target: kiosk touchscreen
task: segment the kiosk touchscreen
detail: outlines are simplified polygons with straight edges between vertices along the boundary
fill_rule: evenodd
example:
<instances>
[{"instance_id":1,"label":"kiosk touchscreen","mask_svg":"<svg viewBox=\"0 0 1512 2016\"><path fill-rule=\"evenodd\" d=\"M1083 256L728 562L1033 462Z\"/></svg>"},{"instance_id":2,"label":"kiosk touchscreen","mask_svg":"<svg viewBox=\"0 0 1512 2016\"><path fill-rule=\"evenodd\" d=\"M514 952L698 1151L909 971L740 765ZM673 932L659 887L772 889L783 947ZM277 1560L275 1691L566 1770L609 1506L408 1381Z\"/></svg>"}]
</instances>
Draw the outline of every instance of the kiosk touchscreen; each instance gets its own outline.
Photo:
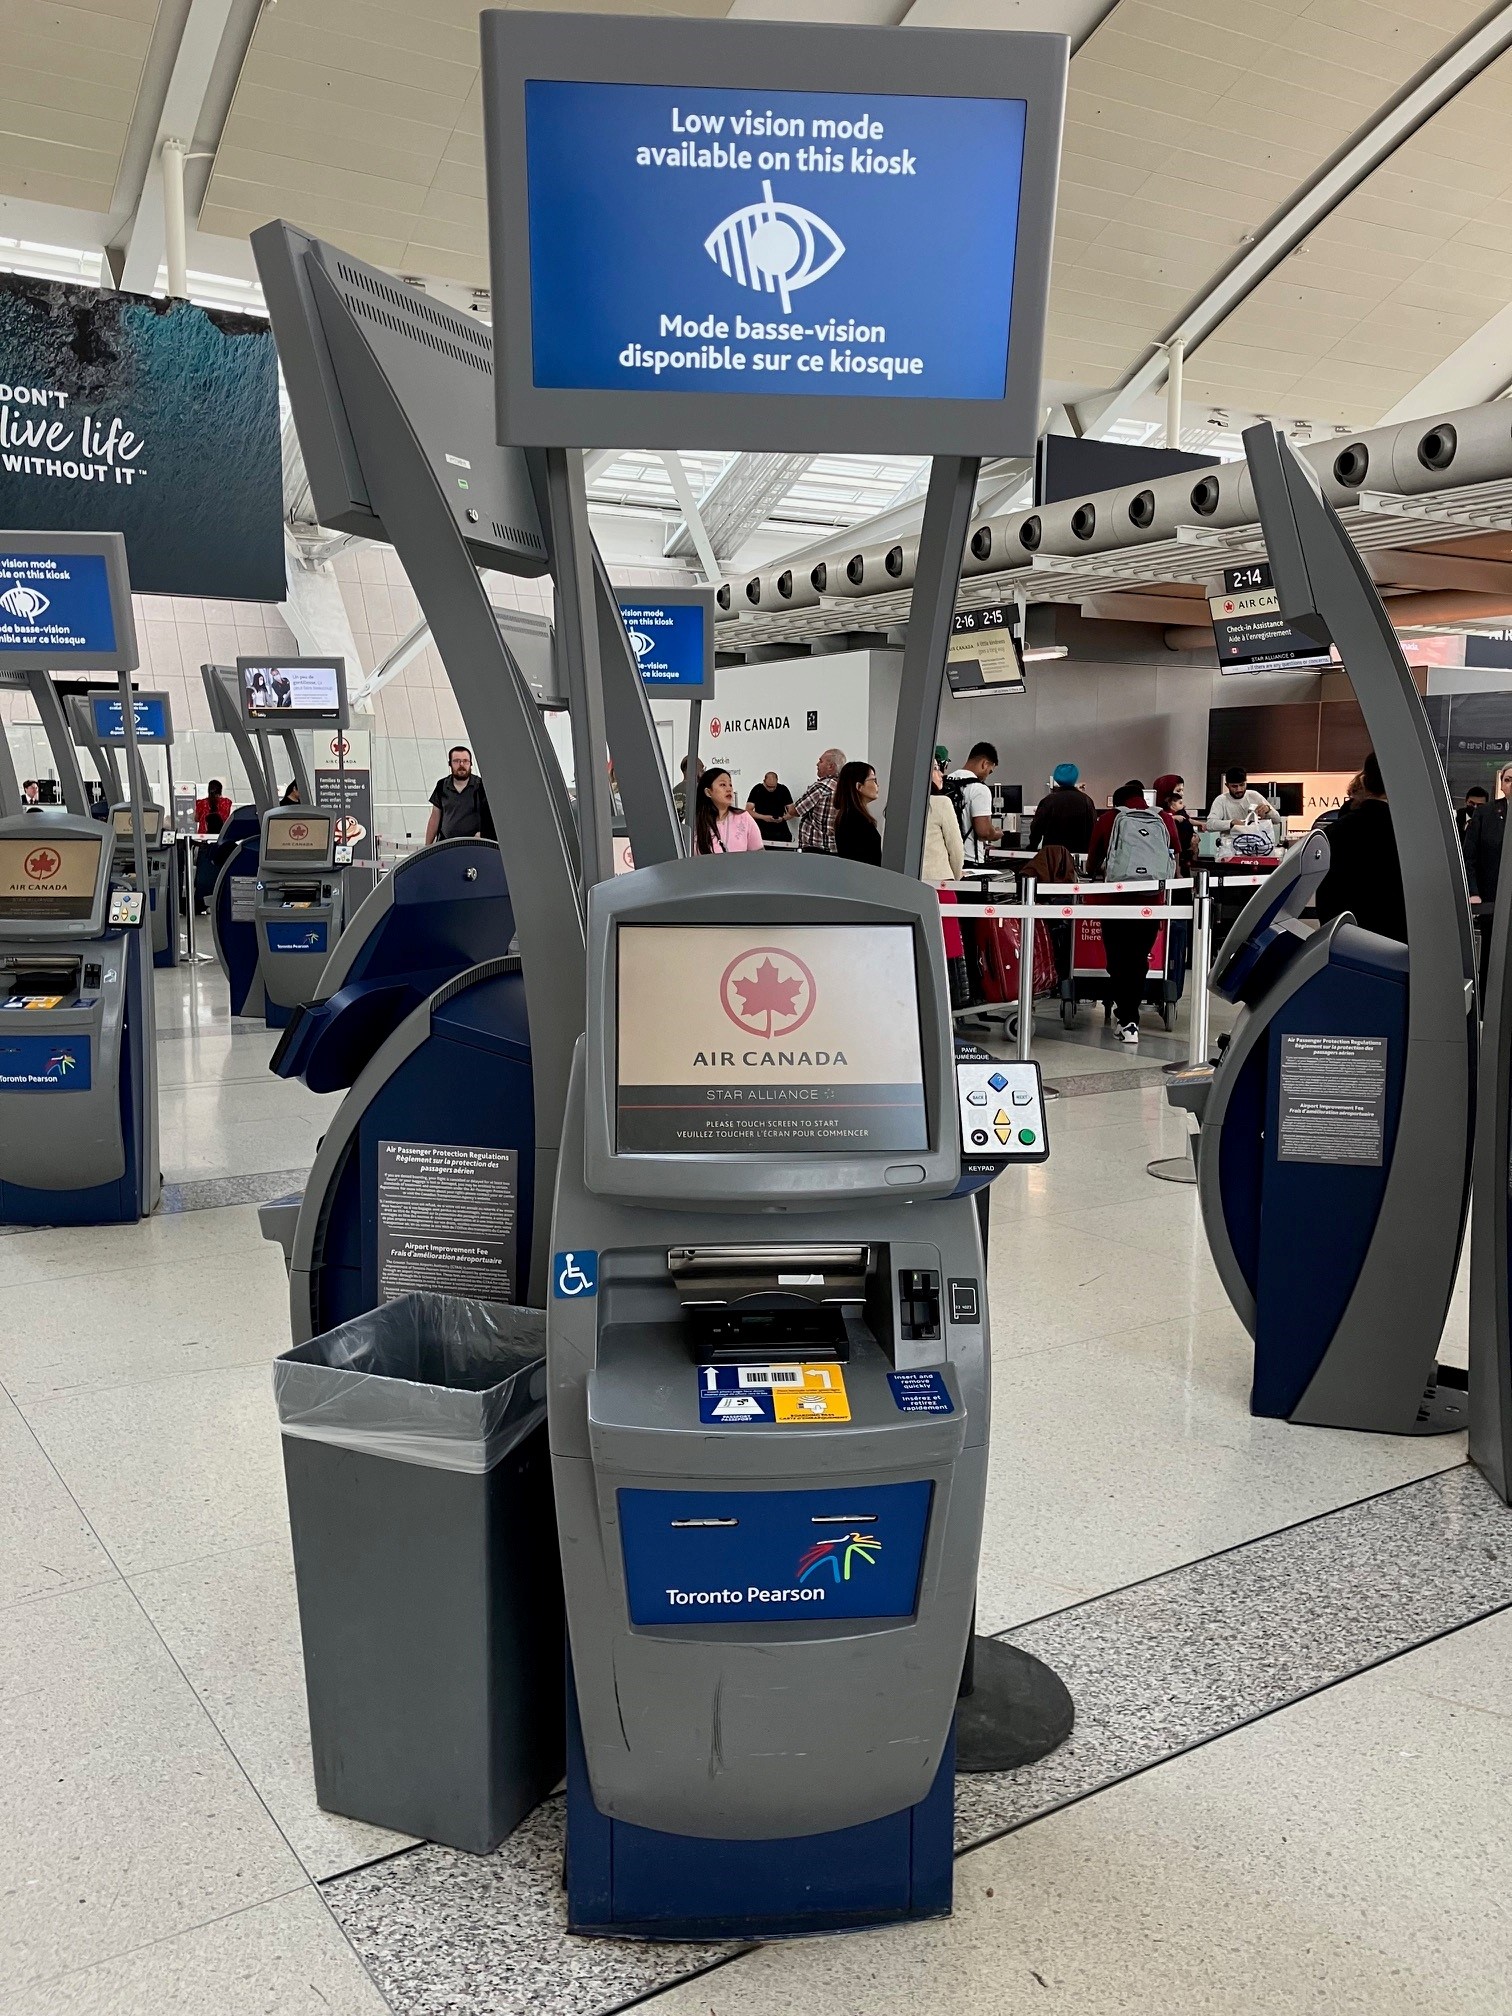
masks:
<instances>
[{"instance_id":1,"label":"kiosk touchscreen","mask_svg":"<svg viewBox=\"0 0 1512 2016\"><path fill-rule=\"evenodd\" d=\"M286 1026L293 1010L315 998L324 964L343 928L344 882L338 865L337 822L332 815L307 810L274 808L263 815L255 914L259 964L269 1026Z\"/></svg>"},{"instance_id":2,"label":"kiosk touchscreen","mask_svg":"<svg viewBox=\"0 0 1512 2016\"><path fill-rule=\"evenodd\" d=\"M144 1125L141 1064L131 1067L131 1048L142 1039L130 1016L129 961L138 955L136 932L112 930L112 846L98 821L49 812L0 821L0 1223L90 1223L137 1216L136 1145Z\"/></svg>"},{"instance_id":3,"label":"kiosk touchscreen","mask_svg":"<svg viewBox=\"0 0 1512 2016\"><path fill-rule=\"evenodd\" d=\"M589 1024L574 1063L556 1202L548 1325L550 1427L581 1740L568 1771L573 1924L729 1924L704 1880L723 1856L767 1843L752 1924L866 1922L948 1902L952 1718L972 1614L986 1469L988 1388L982 1246L963 1174L957 1086L936 902L925 885L855 863L814 859L800 884L786 860L759 855L669 864L594 887L589 905Z\"/></svg>"}]
</instances>

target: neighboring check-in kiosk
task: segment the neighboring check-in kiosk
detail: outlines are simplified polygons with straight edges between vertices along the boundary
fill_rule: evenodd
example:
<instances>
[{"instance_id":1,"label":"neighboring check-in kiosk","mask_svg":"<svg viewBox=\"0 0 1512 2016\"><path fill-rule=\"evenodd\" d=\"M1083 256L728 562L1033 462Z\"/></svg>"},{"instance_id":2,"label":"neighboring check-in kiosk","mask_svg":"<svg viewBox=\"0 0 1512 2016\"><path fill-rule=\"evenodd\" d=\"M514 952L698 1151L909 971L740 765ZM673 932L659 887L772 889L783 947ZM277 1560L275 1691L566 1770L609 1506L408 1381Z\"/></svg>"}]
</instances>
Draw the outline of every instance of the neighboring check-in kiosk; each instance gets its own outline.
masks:
<instances>
[{"instance_id":1,"label":"neighboring check-in kiosk","mask_svg":"<svg viewBox=\"0 0 1512 2016\"><path fill-rule=\"evenodd\" d=\"M69 755L59 774L79 775L64 717L46 673L117 670L125 708L135 889L112 888L113 834L81 810L36 812L0 821L0 1223L85 1224L130 1220L152 1211L159 1193L155 1042L151 969L141 931L148 877L134 711L127 674L138 664L124 542L120 534L2 534L0 538L0 682L45 688L43 720Z\"/></svg>"},{"instance_id":2,"label":"neighboring check-in kiosk","mask_svg":"<svg viewBox=\"0 0 1512 2016\"><path fill-rule=\"evenodd\" d=\"M683 776L697 778L704 701L714 696L715 658L715 590L711 587L694 588L620 589L616 597L638 673L649 696L687 700L690 709ZM691 854L697 804L696 783L684 793L684 821Z\"/></svg>"},{"instance_id":3,"label":"neighboring check-in kiosk","mask_svg":"<svg viewBox=\"0 0 1512 2016\"><path fill-rule=\"evenodd\" d=\"M133 817L116 754L125 747L125 726L121 699L114 694L70 696L69 712L78 744L91 752L107 792L116 842L117 872L134 884ZM148 907L154 967L177 966L179 959L179 909L174 840L162 807L151 802L141 763L137 764L148 869ZM173 783L170 752L174 736L169 696L163 692L133 692L137 749L161 747L167 766L165 798L171 803Z\"/></svg>"},{"instance_id":4,"label":"neighboring check-in kiosk","mask_svg":"<svg viewBox=\"0 0 1512 2016\"><path fill-rule=\"evenodd\" d=\"M344 923L344 869L352 852L340 817L305 804L295 807L274 806L263 812L254 915L264 1013L269 1027L286 1027L294 1009L315 998L324 964L339 938ZM349 720L344 662L341 658L276 659L243 657L237 666L244 716L250 729L345 729ZM344 739L337 735L338 761Z\"/></svg>"},{"instance_id":5,"label":"neighboring check-in kiosk","mask_svg":"<svg viewBox=\"0 0 1512 2016\"><path fill-rule=\"evenodd\" d=\"M986 1460L987 1356L983 1266L975 1206L965 1194L938 903L917 875L949 626L981 455L1030 453L1038 428L1044 307L1068 45L1057 37L715 22L598 21L506 11L482 17L499 439L540 450L567 482L585 444L933 454L902 675L882 867L766 854L649 864L609 885L589 866L587 1028L575 1052L557 1180L548 1322L550 1421L578 1717L569 1751L568 1913L573 1928L713 1939L869 1923L950 1908L953 1716L970 1634ZM680 138L695 117L721 147Z\"/></svg>"},{"instance_id":6,"label":"neighboring check-in kiosk","mask_svg":"<svg viewBox=\"0 0 1512 2016\"><path fill-rule=\"evenodd\" d=\"M1362 930L1346 914L1309 933L1298 919L1329 869L1328 837L1314 832L1292 849L1233 925L1212 970L1212 990L1243 1009L1216 1064L1174 1074L1167 1096L1201 1121L1195 1148L1199 1196L1214 1262L1235 1309L1256 1342L1251 1411L1296 1422L1409 1435L1447 1433L1467 1426L1465 1377L1435 1363L1456 1276L1468 1200L1475 1059L1473 963L1464 876L1440 762L1393 629L1365 566L1311 474L1272 427L1259 425L1243 436L1282 613L1288 622L1340 649L1387 785L1405 898L1407 945Z\"/></svg>"},{"instance_id":7,"label":"neighboring check-in kiosk","mask_svg":"<svg viewBox=\"0 0 1512 2016\"><path fill-rule=\"evenodd\" d=\"M589 1027L574 1066L556 1205L548 1328L551 1435L578 1711L569 1751L569 1913L574 1927L728 1936L877 1921L949 1908L953 1809L952 1722L972 1618L986 1476L989 1380L985 1277L976 1206L962 1186L961 1115L968 1115L973 1156L1042 1161L1048 1150L1036 1067L966 1064L958 1087L936 903L927 886L859 864L752 857L670 864L596 887L589 908Z\"/></svg>"},{"instance_id":8,"label":"neighboring check-in kiosk","mask_svg":"<svg viewBox=\"0 0 1512 2016\"><path fill-rule=\"evenodd\" d=\"M1501 902L1494 909L1485 980L1472 1195L1468 1398L1470 1457L1505 1503L1512 1504L1512 902Z\"/></svg>"}]
</instances>

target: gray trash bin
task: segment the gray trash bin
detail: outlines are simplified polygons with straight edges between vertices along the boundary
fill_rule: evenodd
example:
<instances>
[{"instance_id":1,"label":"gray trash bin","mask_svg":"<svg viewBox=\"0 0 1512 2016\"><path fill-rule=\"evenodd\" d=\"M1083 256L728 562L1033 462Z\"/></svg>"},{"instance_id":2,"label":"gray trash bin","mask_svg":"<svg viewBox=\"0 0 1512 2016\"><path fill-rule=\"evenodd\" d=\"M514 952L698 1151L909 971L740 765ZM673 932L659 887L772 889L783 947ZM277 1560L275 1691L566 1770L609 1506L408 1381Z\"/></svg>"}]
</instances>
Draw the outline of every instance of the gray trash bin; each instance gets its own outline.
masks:
<instances>
[{"instance_id":1,"label":"gray trash bin","mask_svg":"<svg viewBox=\"0 0 1512 2016\"><path fill-rule=\"evenodd\" d=\"M284 1354L274 1366L298 1593L316 1790L321 1808L472 1852L489 1852L560 1781L564 1760L564 1631L560 1572L545 1421L545 1313L413 1293L352 1320Z\"/></svg>"}]
</instances>

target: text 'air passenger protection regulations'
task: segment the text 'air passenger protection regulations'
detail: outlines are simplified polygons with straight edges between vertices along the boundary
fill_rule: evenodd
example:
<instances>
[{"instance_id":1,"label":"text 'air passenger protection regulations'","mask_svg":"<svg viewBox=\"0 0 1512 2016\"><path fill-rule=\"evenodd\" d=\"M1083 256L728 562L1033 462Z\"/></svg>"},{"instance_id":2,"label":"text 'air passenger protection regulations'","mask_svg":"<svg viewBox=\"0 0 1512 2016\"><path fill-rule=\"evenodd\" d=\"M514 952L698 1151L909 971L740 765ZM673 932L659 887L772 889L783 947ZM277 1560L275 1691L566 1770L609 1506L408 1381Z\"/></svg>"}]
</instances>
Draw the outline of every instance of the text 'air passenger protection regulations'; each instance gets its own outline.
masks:
<instances>
[{"instance_id":1,"label":"text 'air passenger protection regulations'","mask_svg":"<svg viewBox=\"0 0 1512 2016\"><path fill-rule=\"evenodd\" d=\"M1005 387L1026 118L1025 100L726 89L534 80L525 84L534 383L539 387L1001 400Z\"/></svg>"}]
</instances>

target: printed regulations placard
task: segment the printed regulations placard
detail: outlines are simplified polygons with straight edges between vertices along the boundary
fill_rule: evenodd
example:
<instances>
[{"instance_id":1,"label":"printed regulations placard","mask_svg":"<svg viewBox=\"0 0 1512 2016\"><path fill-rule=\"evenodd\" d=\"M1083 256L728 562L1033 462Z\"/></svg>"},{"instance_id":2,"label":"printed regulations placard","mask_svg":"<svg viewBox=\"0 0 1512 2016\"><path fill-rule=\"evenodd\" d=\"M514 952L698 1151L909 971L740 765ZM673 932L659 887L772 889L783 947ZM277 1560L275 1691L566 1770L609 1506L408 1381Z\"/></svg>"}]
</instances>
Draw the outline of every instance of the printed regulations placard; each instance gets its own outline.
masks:
<instances>
[{"instance_id":1,"label":"printed regulations placard","mask_svg":"<svg viewBox=\"0 0 1512 2016\"><path fill-rule=\"evenodd\" d=\"M378 1146L378 1284L384 1303L411 1291L428 1291L505 1304L514 1302L518 1221L518 1154L516 1150L380 1139Z\"/></svg>"},{"instance_id":2,"label":"printed regulations placard","mask_svg":"<svg viewBox=\"0 0 1512 2016\"><path fill-rule=\"evenodd\" d=\"M616 1152L678 1154L864 1153L922 1150L928 1143L913 936L908 926L762 927L625 925L618 932L618 1062Z\"/></svg>"},{"instance_id":3,"label":"printed regulations placard","mask_svg":"<svg viewBox=\"0 0 1512 2016\"><path fill-rule=\"evenodd\" d=\"M1281 1039L1278 1154L1280 1161L1380 1166L1383 1160L1387 1078L1388 1040L1384 1037L1282 1034Z\"/></svg>"}]
</instances>

